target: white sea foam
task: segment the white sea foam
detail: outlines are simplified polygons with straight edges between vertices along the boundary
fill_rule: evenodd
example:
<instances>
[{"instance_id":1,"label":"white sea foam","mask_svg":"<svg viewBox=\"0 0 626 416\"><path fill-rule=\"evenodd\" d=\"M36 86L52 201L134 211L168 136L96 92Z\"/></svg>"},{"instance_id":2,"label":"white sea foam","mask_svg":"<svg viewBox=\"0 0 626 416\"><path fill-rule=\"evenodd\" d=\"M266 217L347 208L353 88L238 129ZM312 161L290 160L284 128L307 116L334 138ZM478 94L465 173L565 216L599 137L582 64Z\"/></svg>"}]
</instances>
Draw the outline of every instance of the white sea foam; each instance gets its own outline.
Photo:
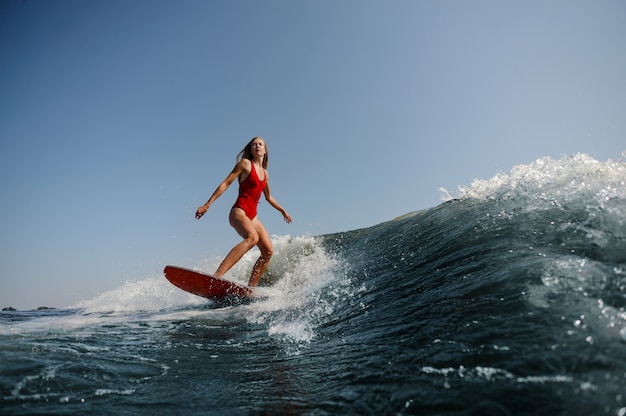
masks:
<instances>
[{"instance_id":1,"label":"white sea foam","mask_svg":"<svg viewBox=\"0 0 626 416\"><path fill-rule=\"evenodd\" d=\"M422 373L442 375L447 378L451 378L456 377L471 380L478 380L482 379L488 381L496 382L502 380L514 380L519 383L537 384L556 383L570 383L574 381L572 377L561 375L555 375L518 377L509 371L498 368L477 366L473 368L466 368L462 365L457 368L452 367L442 368L437 368L429 366L425 366L421 368Z\"/></svg>"},{"instance_id":2,"label":"white sea foam","mask_svg":"<svg viewBox=\"0 0 626 416\"><path fill-rule=\"evenodd\" d=\"M74 309L82 309L86 313L101 313L146 312L190 306L198 306L208 303L206 299L187 293L172 285L161 275L138 280L130 281L115 289L98 295L90 299L83 300L70 307ZM280 290L289 290L289 286L297 284L296 276L301 276L300 280L304 280L320 266L318 262L320 253L313 237L307 237L273 236L274 255L270 264L268 271L269 278L275 282ZM259 254L256 248L246 254L224 277L240 284L246 284L251 270ZM210 273L214 272L222 259L217 257L200 260L197 265L191 265L185 266L198 271ZM275 291L258 288L262 294L271 293Z\"/></svg>"},{"instance_id":3,"label":"white sea foam","mask_svg":"<svg viewBox=\"0 0 626 416\"><path fill-rule=\"evenodd\" d=\"M626 163L622 161L616 161L608 160L604 162L598 161L586 154L578 154L556 160L549 157L543 157L530 164L514 166L508 174L500 172L490 179L475 179L469 187L463 186L459 187L457 198L466 199L477 199L484 200L520 197L532 200L541 200L557 203L578 198L582 195L589 196L603 209L613 209L617 199L623 202L626 197ZM441 187L442 199L447 200L454 198L452 193Z\"/></svg>"},{"instance_id":4,"label":"white sea foam","mask_svg":"<svg viewBox=\"0 0 626 416\"><path fill-rule=\"evenodd\" d=\"M173 286L163 277L159 276L136 281L128 281L120 287L101 294L93 298L81 301L70 308L81 309L86 313L104 312L109 313L120 313L144 311L154 311L188 305L199 305L203 303L202 299L182 291Z\"/></svg>"},{"instance_id":5,"label":"white sea foam","mask_svg":"<svg viewBox=\"0 0 626 416\"><path fill-rule=\"evenodd\" d=\"M332 313L332 304L321 300L322 288L336 279L332 269L338 263L327 254L316 239L310 236L273 236L274 255L265 279L269 281L269 286L260 286L256 290L264 299L235 308L206 308L212 305L212 301L183 291L169 283L162 275L127 282L117 288L79 302L69 308L77 313L59 314L31 319L1 328L0 333L11 334L38 331L59 330L63 331L84 327L106 325L131 325L135 322L169 321L190 319L197 316L212 317L218 320L236 318L267 326L268 334L299 341L309 341L315 336L314 328L319 317ZM259 254L256 248L248 253L224 277L246 285L248 276ZM213 272L222 258L210 258L199 261L199 266L189 265L193 269L204 272Z\"/></svg>"},{"instance_id":6,"label":"white sea foam","mask_svg":"<svg viewBox=\"0 0 626 416\"><path fill-rule=\"evenodd\" d=\"M276 239L275 250L279 253L277 261L272 263L270 274L281 275L280 279L264 293L269 294L266 300L248 305L247 320L267 326L269 335L279 337L290 343L309 343L316 335L315 329L327 317L333 314L335 304L333 298L328 296L328 292L348 290L348 285L338 269L339 262L327 253L313 237L282 237ZM335 289L326 290L331 284Z\"/></svg>"}]
</instances>

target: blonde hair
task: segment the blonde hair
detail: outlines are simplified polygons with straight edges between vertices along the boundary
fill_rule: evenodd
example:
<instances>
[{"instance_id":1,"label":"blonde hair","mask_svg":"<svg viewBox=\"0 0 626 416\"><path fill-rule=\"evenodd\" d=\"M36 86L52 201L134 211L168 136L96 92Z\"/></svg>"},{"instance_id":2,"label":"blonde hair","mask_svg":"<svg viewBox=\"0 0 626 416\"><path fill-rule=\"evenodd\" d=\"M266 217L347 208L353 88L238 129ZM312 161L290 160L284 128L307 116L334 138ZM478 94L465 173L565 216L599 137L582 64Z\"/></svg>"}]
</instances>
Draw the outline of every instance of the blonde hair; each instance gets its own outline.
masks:
<instances>
[{"instance_id":1,"label":"blonde hair","mask_svg":"<svg viewBox=\"0 0 626 416\"><path fill-rule=\"evenodd\" d=\"M267 145L264 139L260 135L252 138L248 144L238 154L236 158L237 162L245 158L251 161L253 160L251 148L254 140L258 139L262 140L265 146L265 154L262 163L262 167L267 170L268 162L268 152Z\"/></svg>"}]
</instances>

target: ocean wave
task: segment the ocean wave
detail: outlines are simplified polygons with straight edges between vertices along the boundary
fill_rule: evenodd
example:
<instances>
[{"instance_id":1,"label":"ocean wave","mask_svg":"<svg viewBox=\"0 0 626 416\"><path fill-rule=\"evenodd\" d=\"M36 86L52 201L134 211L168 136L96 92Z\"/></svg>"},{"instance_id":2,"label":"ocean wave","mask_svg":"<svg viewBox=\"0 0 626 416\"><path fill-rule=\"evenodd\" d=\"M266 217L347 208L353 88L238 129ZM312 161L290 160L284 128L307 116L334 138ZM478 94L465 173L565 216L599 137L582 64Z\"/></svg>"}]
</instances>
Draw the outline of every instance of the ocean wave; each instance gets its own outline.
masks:
<instances>
[{"instance_id":1,"label":"ocean wave","mask_svg":"<svg viewBox=\"0 0 626 416\"><path fill-rule=\"evenodd\" d=\"M623 351L626 340L626 172L623 162L599 162L582 154L555 160L547 157L460 189L460 195L436 207L410 213L390 221L362 229L321 236L272 236L275 254L262 286L263 300L225 309L171 286L162 275L140 279L74 305L74 310L26 314L5 312L0 330L1 353L16 375L3 378L5 399L20 405L67 398L84 412L102 401L147 404L193 413L210 401L217 412L236 413L243 410L229 400L235 393L248 413L263 414L286 402L295 413L346 414L513 414L520 413L571 414L626 414L626 362ZM249 252L226 277L244 283L257 255ZM220 258L200 259L198 269L211 272L219 264ZM179 391L190 393L181 404ZM68 361L81 361L75 366L61 365ZM87 373L93 380L73 377ZM65 394L66 383L76 393Z\"/></svg>"}]
</instances>

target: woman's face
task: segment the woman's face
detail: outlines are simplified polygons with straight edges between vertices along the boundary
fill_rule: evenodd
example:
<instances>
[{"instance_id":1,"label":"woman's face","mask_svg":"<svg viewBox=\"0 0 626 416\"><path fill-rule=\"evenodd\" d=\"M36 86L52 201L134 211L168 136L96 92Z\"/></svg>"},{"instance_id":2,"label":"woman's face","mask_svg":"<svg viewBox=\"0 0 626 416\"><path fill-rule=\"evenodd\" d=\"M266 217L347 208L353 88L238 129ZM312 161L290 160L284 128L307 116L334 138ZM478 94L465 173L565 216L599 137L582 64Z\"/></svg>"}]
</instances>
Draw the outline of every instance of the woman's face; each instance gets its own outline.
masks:
<instances>
[{"instance_id":1,"label":"woman's face","mask_svg":"<svg viewBox=\"0 0 626 416\"><path fill-rule=\"evenodd\" d=\"M252 142L250 147L251 154L259 156L264 156L266 153L265 144L262 138L255 138Z\"/></svg>"}]
</instances>

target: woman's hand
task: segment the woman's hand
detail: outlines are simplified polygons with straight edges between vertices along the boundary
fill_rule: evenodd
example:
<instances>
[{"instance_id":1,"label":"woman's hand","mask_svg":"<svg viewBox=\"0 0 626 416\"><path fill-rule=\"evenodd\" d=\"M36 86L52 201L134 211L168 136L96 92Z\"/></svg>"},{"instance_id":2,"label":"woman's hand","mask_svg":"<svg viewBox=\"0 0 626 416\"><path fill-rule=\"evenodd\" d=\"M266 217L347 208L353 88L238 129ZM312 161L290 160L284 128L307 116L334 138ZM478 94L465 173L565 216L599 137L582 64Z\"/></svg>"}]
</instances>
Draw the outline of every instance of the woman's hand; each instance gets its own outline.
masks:
<instances>
[{"instance_id":1,"label":"woman's hand","mask_svg":"<svg viewBox=\"0 0 626 416\"><path fill-rule=\"evenodd\" d=\"M204 205L198 208L195 215L196 219L200 219L208 210L208 206Z\"/></svg>"},{"instance_id":2,"label":"woman's hand","mask_svg":"<svg viewBox=\"0 0 626 416\"><path fill-rule=\"evenodd\" d=\"M283 215L285 222L290 223L292 222L292 219L290 215L285 211L284 213L283 211Z\"/></svg>"}]
</instances>

